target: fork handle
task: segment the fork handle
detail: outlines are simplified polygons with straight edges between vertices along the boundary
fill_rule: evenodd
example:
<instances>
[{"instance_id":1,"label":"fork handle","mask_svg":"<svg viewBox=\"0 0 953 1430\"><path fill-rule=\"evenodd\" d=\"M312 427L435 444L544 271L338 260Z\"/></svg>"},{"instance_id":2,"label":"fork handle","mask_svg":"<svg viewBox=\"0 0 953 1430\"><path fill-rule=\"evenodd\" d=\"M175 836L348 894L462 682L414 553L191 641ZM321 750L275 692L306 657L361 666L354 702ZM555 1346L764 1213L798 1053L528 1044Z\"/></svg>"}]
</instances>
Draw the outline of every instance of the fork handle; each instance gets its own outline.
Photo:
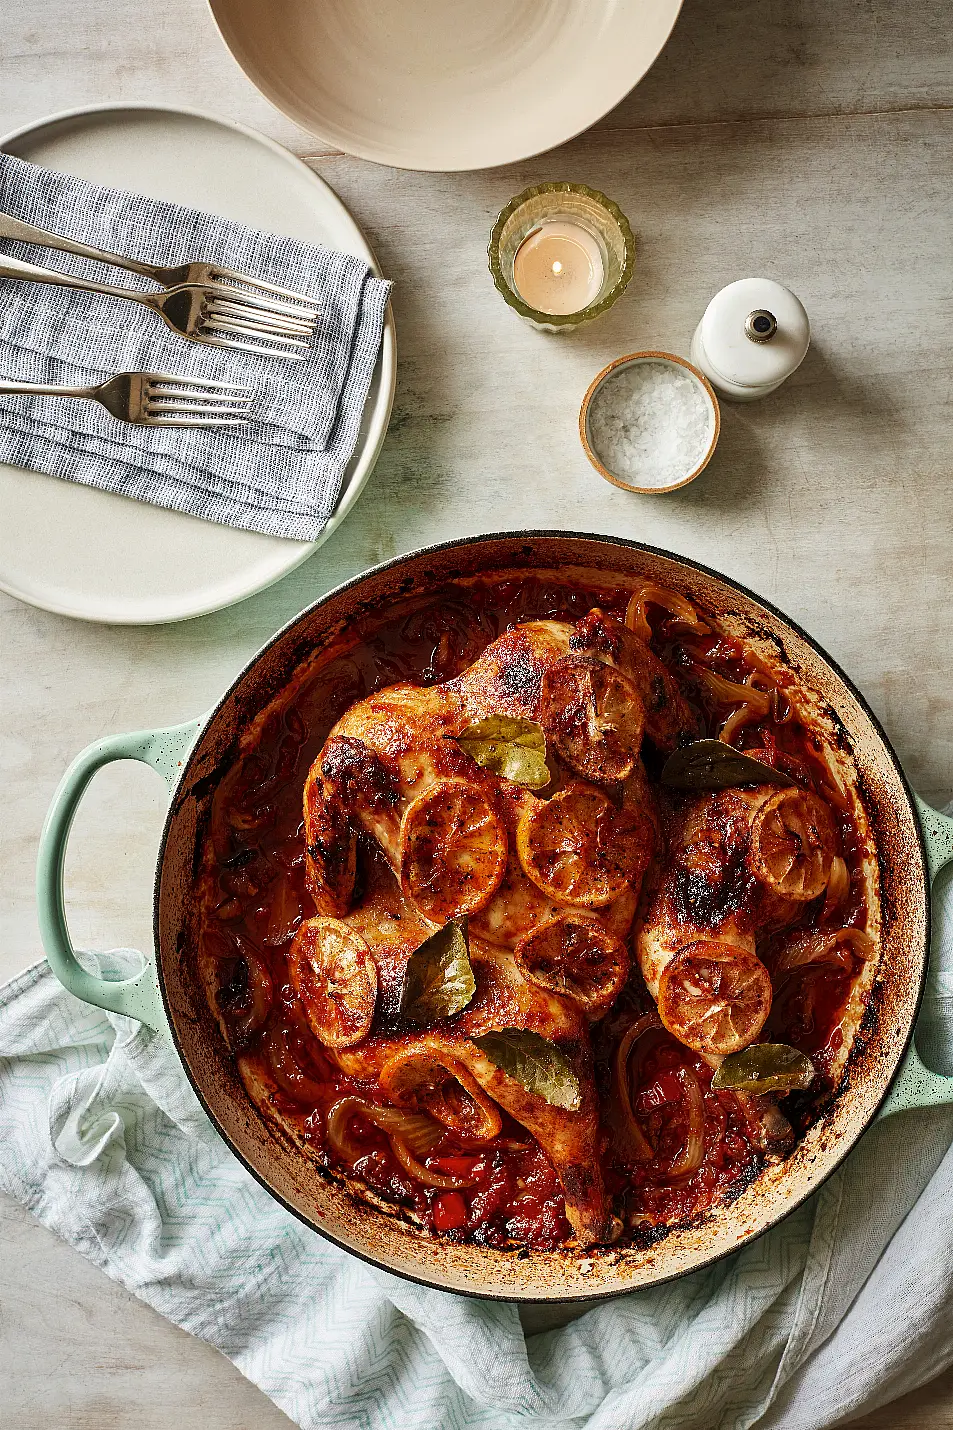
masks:
<instances>
[{"instance_id":1,"label":"fork handle","mask_svg":"<svg viewBox=\"0 0 953 1430\"><path fill-rule=\"evenodd\" d=\"M97 391L96 387L74 387L23 382L0 378L0 395L26 394L59 396L81 398L94 397Z\"/></svg>"},{"instance_id":2,"label":"fork handle","mask_svg":"<svg viewBox=\"0 0 953 1430\"><path fill-rule=\"evenodd\" d=\"M0 237L24 243L37 245L62 251L124 269L161 282L156 265L112 253L42 229L24 222L4 212L0 212Z\"/></svg>"},{"instance_id":3,"label":"fork handle","mask_svg":"<svg viewBox=\"0 0 953 1430\"><path fill-rule=\"evenodd\" d=\"M40 282L100 294L128 299L151 306L150 301L155 295L89 280L27 263L7 255L0 255L0 278Z\"/></svg>"}]
</instances>

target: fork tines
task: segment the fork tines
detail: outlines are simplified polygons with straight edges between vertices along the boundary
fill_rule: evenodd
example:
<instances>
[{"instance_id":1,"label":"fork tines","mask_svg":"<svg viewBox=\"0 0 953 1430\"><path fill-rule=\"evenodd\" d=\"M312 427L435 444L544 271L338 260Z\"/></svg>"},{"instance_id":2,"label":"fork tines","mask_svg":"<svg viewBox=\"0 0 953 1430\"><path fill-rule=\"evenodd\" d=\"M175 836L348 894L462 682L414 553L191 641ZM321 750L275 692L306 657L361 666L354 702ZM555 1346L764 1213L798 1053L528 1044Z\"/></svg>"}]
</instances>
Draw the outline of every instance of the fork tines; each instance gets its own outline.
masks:
<instances>
[{"instance_id":1,"label":"fork tines","mask_svg":"<svg viewBox=\"0 0 953 1430\"><path fill-rule=\"evenodd\" d=\"M216 282L208 286L209 297L217 301L226 302L263 318L270 317L280 322L309 331L315 327L318 316L317 309L278 301L229 285Z\"/></svg>"},{"instance_id":2,"label":"fork tines","mask_svg":"<svg viewBox=\"0 0 953 1430\"><path fill-rule=\"evenodd\" d=\"M314 329L316 314L305 317L274 311L271 306L262 306L255 300L247 301L245 295L232 290L218 290L209 294L199 328L199 335L208 343L301 361L306 355ZM246 339L257 339L261 341L250 342Z\"/></svg>"},{"instance_id":3,"label":"fork tines","mask_svg":"<svg viewBox=\"0 0 953 1430\"><path fill-rule=\"evenodd\" d=\"M231 426L246 422L253 394L251 389L233 383L158 373L144 374L143 408L149 424L163 426Z\"/></svg>"},{"instance_id":4,"label":"fork tines","mask_svg":"<svg viewBox=\"0 0 953 1430\"><path fill-rule=\"evenodd\" d=\"M253 289L292 301L279 305L284 310L293 313L300 312L317 314L319 310L318 300L280 286L225 268L213 267L209 271L209 281L222 284L228 287L236 286L240 289Z\"/></svg>"}]
</instances>

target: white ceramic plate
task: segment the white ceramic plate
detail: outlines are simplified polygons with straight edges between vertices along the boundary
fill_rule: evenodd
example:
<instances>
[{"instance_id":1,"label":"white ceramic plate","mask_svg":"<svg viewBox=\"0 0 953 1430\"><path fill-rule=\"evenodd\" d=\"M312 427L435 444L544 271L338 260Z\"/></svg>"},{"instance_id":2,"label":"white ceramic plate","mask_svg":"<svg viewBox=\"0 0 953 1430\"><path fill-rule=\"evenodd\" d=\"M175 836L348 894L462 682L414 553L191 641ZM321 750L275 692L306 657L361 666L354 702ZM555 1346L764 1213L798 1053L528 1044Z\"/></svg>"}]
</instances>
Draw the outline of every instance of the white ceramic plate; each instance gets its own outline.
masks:
<instances>
[{"instance_id":1,"label":"white ceramic plate","mask_svg":"<svg viewBox=\"0 0 953 1430\"><path fill-rule=\"evenodd\" d=\"M275 582L306 559L329 536L352 507L374 467L388 424L395 388L396 342L393 319L389 312L381 354L368 396L358 447L346 473L336 510L316 543L302 543L233 529L35 472L0 464L0 587L21 600L71 617L118 624L159 623L193 617L233 603ZM333 191L303 163L277 144L244 127L191 112L147 106L101 106L54 116L1 139L2 148L22 158L90 180L212 211L238 221L362 256L376 268L375 258L359 228Z\"/></svg>"},{"instance_id":2,"label":"white ceramic plate","mask_svg":"<svg viewBox=\"0 0 953 1430\"><path fill-rule=\"evenodd\" d=\"M681 0L272 0L208 0L226 46L254 84L289 117L343 151L400 168L446 171L476 169L515 162L561 144L603 117L642 78L664 47L680 10Z\"/></svg>"}]
</instances>

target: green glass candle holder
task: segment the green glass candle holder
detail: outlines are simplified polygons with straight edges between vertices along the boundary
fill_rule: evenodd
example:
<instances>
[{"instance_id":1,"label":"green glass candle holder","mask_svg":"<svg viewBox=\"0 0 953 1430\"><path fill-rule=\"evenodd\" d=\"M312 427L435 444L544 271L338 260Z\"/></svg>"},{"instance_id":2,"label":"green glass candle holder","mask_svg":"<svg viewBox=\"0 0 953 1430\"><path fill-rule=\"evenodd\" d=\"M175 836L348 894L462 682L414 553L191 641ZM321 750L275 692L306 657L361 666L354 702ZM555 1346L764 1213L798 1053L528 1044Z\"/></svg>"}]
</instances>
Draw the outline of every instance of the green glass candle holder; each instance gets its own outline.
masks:
<instances>
[{"instance_id":1,"label":"green glass candle holder","mask_svg":"<svg viewBox=\"0 0 953 1430\"><path fill-rule=\"evenodd\" d=\"M496 287L506 303L522 317L539 329L552 332L569 332L607 311L626 289L634 271L635 241L629 222L617 205L601 193L586 186L567 182L552 182L531 187L514 197L500 213L492 231L488 247L489 266ZM533 307L521 296L514 279L514 262L519 248L543 223L566 221L582 228L596 241L603 263L603 279L598 292L588 304L577 311L565 314L547 313Z\"/></svg>"}]
</instances>

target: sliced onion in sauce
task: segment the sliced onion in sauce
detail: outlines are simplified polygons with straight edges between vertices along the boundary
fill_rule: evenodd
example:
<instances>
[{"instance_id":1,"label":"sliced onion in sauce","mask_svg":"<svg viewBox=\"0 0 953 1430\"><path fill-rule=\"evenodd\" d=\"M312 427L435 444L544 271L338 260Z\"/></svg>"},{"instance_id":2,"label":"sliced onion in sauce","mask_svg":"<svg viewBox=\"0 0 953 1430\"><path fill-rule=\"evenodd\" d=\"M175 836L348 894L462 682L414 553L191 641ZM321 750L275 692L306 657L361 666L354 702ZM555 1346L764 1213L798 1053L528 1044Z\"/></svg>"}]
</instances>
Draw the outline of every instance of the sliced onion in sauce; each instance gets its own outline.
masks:
<instances>
[{"instance_id":1,"label":"sliced onion in sauce","mask_svg":"<svg viewBox=\"0 0 953 1430\"><path fill-rule=\"evenodd\" d=\"M325 1134L328 1145L341 1159L352 1165L364 1154L364 1149L351 1138L349 1128L350 1119L357 1112L364 1113L368 1105L362 1100L354 1097L344 1097L334 1104L328 1112L325 1125Z\"/></svg>"},{"instance_id":2,"label":"sliced onion in sauce","mask_svg":"<svg viewBox=\"0 0 953 1430\"><path fill-rule=\"evenodd\" d=\"M430 1114L371 1105L368 1117L390 1136L398 1136L414 1156L421 1157L428 1155L446 1131Z\"/></svg>"},{"instance_id":3,"label":"sliced onion in sauce","mask_svg":"<svg viewBox=\"0 0 953 1430\"><path fill-rule=\"evenodd\" d=\"M701 665L695 665L695 674L720 704L740 704L749 706L761 717L767 716L771 711L771 693L757 689L751 682L757 677L753 674L748 677L746 683L735 682Z\"/></svg>"},{"instance_id":4,"label":"sliced onion in sauce","mask_svg":"<svg viewBox=\"0 0 953 1430\"><path fill-rule=\"evenodd\" d=\"M408 1174L425 1185L442 1190L457 1190L474 1185L476 1179L472 1177L460 1177L434 1171L426 1167L414 1157L402 1138L394 1133L390 1138L391 1147L397 1160Z\"/></svg>"},{"instance_id":5,"label":"sliced onion in sauce","mask_svg":"<svg viewBox=\"0 0 953 1430\"><path fill-rule=\"evenodd\" d=\"M832 753L826 744L822 740L814 752L825 772L824 789L824 797L842 812L849 811L851 807L851 801L840 771L834 760Z\"/></svg>"},{"instance_id":6,"label":"sliced onion in sauce","mask_svg":"<svg viewBox=\"0 0 953 1430\"><path fill-rule=\"evenodd\" d=\"M201 933L201 947L203 954L222 961L233 960L239 966L244 964L246 972L246 986L241 993L230 994L228 988L220 988L220 1007L227 1021L230 1045L236 1050L243 1049L266 1022L270 1013L274 996L274 985L269 969L254 946L245 938L233 931L209 925Z\"/></svg>"},{"instance_id":7,"label":"sliced onion in sauce","mask_svg":"<svg viewBox=\"0 0 953 1430\"><path fill-rule=\"evenodd\" d=\"M688 1123L685 1143L677 1158L672 1162L668 1175L673 1178L687 1178L701 1167L705 1148L705 1112L703 1091L695 1073L683 1065L677 1071L676 1076L681 1086L688 1115Z\"/></svg>"},{"instance_id":8,"label":"sliced onion in sauce","mask_svg":"<svg viewBox=\"0 0 953 1430\"><path fill-rule=\"evenodd\" d=\"M328 1114L326 1124L326 1137L329 1145L342 1159L352 1165L364 1154L365 1149L353 1140L349 1128L350 1119L358 1113L386 1133L395 1157L406 1172L425 1185L442 1190L456 1190L472 1185L475 1179L456 1177L430 1170L418 1159L428 1154L444 1134L444 1129L428 1115L381 1107L354 1096L346 1096L333 1105Z\"/></svg>"},{"instance_id":9,"label":"sliced onion in sauce","mask_svg":"<svg viewBox=\"0 0 953 1430\"><path fill-rule=\"evenodd\" d=\"M850 889L850 877L846 863L842 857L836 855L832 861L828 882L825 902L821 917L822 922L829 922L848 896Z\"/></svg>"},{"instance_id":10,"label":"sliced onion in sauce","mask_svg":"<svg viewBox=\"0 0 953 1430\"><path fill-rule=\"evenodd\" d=\"M687 626L701 633L707 633L709 628L700 618L693 604L686 598L666 588L653 584L646 584L637 590L629 600L625 617L625 625L648 644L653 634L646 616L646 605L651 603L659 606Z\"/></svg>"},{"instance_id":11,"label":"sliced onion in sauce","mask_svg":"<svg viewBox=\"0 0 953 1430\"><path fill-rule=\"evenodd\" d=\"M279 947L290 941L302 922L303 912L299 895L289 880L285 879L279 883L271 901L268 924L263 939L265 945L271 947Z\"/></svg>"},{"instance_id":12,"label":"sliced onion in sauce","mask_svg":"<svg viewBox=\"0 0 953 1430\"><path fill-rule=\"evenodd\" d=\"M249 1009L234 1022L233 1029L235 1042L240 1046L246 1044L259 1029L263 1027L271 1011L274 990L271 976L265 963L248 945L243 943L240 951L248 969L248 986L251 1002Z\"/></svg>"},{"instance_id":13,"label":"sliced onion in sauce","mask_svg":"<svg viewBox=\"0 0 953 1430\"><path fill-rule=\"evenodd\" d=\"M629 1027L618 1045L613 1064L612 1090L613 1094L612 1106L617 1110L616 1123L622 1150L640 1161L650 1161L654 1155L654 1151L639 1122L632 1107L631 1090L633 1080L629 1062L634 1046L643 1035L651 1031L662 1032L662 1026L654 1012L649 1012L637 1019Z\"/></svg>"},{"instance_id":14,"label":"sliced onion in sauce","mask_svg":"<svg viewBox=\"0 0 953 1430\"><path fill-rule=\"evenodd\" d=\"M738 730L758 716L752 706L748 704L742 704L737 707L728 718L718 733L718 739L727 745L731 745Z\"/></svg>"},{"instance_id":15,"label":"sliced onion in sauce","mask_svg":"<svg viewBox=\"0 0 953 1430\"><path fill-rule=\"evenodd\" d=\"M840 968L849 973L853 971L853 958L864 962L872 960L875 956L874 942L864 931L848 927L833 931L801 935L793 939L785 945L776 961L774 970L776 979L809 966L819 966L828 965Z\"/></svg>"},{"instance_id":16,"label":"sliced onion in sauce","mask_svg":"<svg viewBox=\"0 0 953 1430\"><path fill-rule=\"evenodd\" d=\"M730 745L738 730L753 720L761 718L776 709L778 692L774 686L767 692L763 692L753 683L760 677L754 672L745 679L745 687L751 690L752 696L744 700L728 717L718 734L719 740ZM761 698L763 694L769 703L767 709L763 708Z\"/></svg>"}]
</instances>

